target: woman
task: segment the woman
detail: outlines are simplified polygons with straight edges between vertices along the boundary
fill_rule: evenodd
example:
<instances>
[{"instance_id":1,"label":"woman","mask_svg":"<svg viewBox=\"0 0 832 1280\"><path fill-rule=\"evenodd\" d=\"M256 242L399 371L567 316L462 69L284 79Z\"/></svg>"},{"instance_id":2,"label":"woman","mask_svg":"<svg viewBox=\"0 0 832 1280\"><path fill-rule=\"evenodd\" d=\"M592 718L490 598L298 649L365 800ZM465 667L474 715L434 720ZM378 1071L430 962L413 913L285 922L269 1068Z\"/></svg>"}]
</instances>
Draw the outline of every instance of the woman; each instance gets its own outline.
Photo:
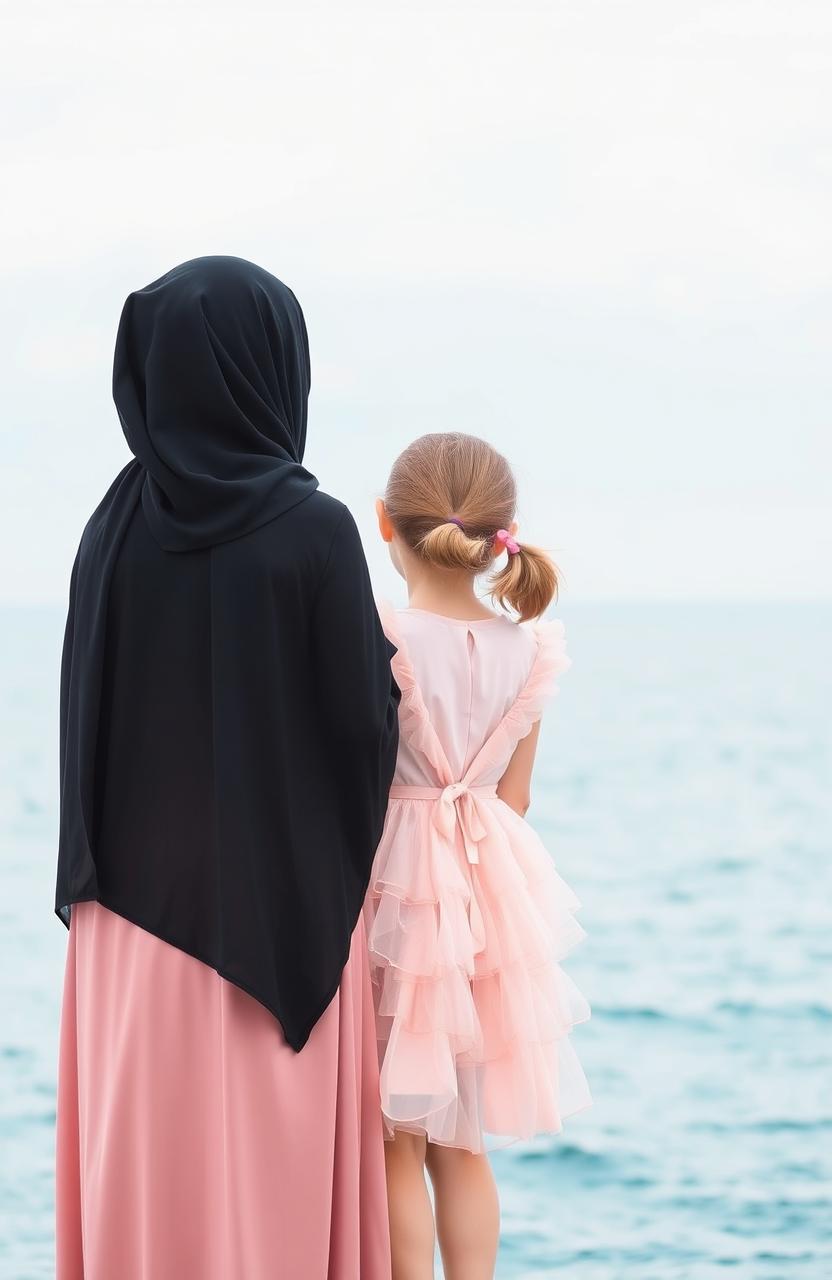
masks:
<instances>
[{"instance_id":1,"label":"woman","mask_svg":"<svg viewBox=\"0 0 832 1280\"><path fill-rule=\"evenodd\" d=\"M61 715L61 822L55 910L69 928L60 1046L57 1130L57 1280L172 1280L387 1280L389 1257L374 1023L360 913L396 756L398 695L355 524L302 465L310 374L304 317L292 292L263 269L236 258L210 257L188 261L126 300L116 343L113 397L134 459L119 475L84 531L73 573L62 670Z\"/></svg>"}]
</instances>

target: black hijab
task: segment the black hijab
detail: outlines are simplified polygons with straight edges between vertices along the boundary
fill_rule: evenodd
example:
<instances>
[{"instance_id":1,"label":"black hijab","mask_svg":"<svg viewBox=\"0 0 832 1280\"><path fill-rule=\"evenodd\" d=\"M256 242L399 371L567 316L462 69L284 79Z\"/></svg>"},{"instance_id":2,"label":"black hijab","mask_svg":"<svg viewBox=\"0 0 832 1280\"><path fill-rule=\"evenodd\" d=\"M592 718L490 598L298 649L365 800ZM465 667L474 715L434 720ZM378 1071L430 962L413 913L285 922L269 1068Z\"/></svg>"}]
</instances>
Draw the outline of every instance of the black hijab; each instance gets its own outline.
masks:
<instances>
[{"instance_id":1,"label":"black hijab","mask_svg":"<svg viewBox=\"0 0 832 1280\"><path fill-rule=\"evenodd\" d=\"M84 531L72 575L61 681L61 820L55 910L68 926L73 902L92 898L207 963L265 1004L281 1022L288 1042L299 1050L337 988L381 831L396 754L398 697L357 531L347 508L318 490L316 479L303 466L310 370L305 321L292 291L261 268L237 258L209 257L187 262L126 299L116 342L113 391L123 429L135 458L118 476Z\"/></svg>"},{"instance_id":2,"label":"black hijab","mask_svg":"<svg viewBox=\"0 0 832 1280\"><path fill-rule=\"evenodd\" d=\"M300 465L305 448L310 372L308 344L303 314L292 291L260 267L233 257L205 257L186 262L145 288L130 295L123 310L116 345L112 392L130 449L146 470L142 496L144 512L155 540L166 550L181 551L214 545L244 534L289 510L317 487L317 480Z\"/></svg>"}]
</instances>

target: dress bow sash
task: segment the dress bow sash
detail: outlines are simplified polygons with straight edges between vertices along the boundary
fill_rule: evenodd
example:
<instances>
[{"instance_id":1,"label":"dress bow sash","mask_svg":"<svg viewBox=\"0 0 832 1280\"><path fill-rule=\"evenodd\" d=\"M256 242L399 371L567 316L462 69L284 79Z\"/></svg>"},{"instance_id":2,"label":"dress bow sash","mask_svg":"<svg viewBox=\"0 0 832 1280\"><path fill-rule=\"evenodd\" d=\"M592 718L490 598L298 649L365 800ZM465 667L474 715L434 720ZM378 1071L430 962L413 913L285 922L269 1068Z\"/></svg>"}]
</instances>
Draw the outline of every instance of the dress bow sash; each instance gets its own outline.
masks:
<instances>
[{"instance_id":1,"label":"dress bow sash","mask_svg":"<svg viewBox=\"0 0 832 1280\"><path fill-rule=\"evenodd\" d=\"M440 832L449 840L453 837L454 824L458 823L461 832L468 861L473 865L479 862L478 844L487 834L479 813L475 791L486 791L493 795L495 788L471 788L463 780L444 786L439 796L433 812L434 822Z\"/></svg>"},{"instance_id":2,"label":"dress bow sash","mask_svg":"<svg viewBox=\"0 0 832 1280\"><path fill-rule=\"evenodd\" d=\"M446 839L451 842L457 823L461 833L468 862L476 865L479 861L478 843L487 835L478 807L478 798L496 797L496 786L471 785L463 779L438 787L402 784L394 784L390 791L390 798L398 799L433 800L434 804L432 818L435 826Z\"/></svg>"},{"instance_id":3,"label":"dress bow sash","mask_svg":"<svg viewBox=\"0 0 832 1280\"><path fill-rule=\"evenodd\" d=\"M463 779L441 787L395 784L390 789L390 799L425 800L433 801L432 820L436 828L449 843L453 841L455 826L459 826L468 863L476 866L479 862L479 842L488 835L479 810L480 799L496 797L496 786L470 785ZM475 955L485 948L485 925L476 895L471 891L468 902L468 913Z\"/></svg>"}]
</instances>

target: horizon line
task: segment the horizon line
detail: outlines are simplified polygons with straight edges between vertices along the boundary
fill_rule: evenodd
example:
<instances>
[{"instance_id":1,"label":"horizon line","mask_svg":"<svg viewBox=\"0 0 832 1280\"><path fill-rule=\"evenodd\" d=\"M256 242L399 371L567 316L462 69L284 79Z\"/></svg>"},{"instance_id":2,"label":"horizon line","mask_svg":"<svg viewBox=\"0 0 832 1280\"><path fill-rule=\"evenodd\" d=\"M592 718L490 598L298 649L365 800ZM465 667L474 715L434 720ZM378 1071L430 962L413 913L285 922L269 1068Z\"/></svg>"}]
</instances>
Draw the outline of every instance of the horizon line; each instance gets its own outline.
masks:
<instances>
[{"instance_id":1,"label":"horizon line","mask_svg":"<svg viewBox=\"0 0 832 1280\"><path fill-rule=\"evenodd\" d=\"M792 595L753 596L720 594L716 595L648 595L642 594L588 595L562 600L554 606L555 611L559 608L605 605L728 605L768 606L779 605L815 605L832 604L832 593L815 595ZM68 595L63 597L19 598L0 596L0 609L40 609L65 608L68 604Z\"/></svg>"}]
</instances>

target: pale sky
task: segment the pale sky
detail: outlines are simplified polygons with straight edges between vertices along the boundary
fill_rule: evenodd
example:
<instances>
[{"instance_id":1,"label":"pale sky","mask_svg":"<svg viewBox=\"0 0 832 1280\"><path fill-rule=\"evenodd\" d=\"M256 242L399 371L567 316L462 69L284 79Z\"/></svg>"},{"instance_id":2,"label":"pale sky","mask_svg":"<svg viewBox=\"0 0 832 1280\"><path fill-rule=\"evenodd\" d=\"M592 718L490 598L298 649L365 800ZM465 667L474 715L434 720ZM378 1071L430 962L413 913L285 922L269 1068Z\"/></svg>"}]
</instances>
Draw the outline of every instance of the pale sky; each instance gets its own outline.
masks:
<instances>
[{"instance_id":1,"label":"pale sky","mask_svg":"<svg viewBox=\"0 0 832 1280\"><path fill-rule=\"evenodd\" d=\"M628 0L576 0L536 5L326 6L140 4L4 6L0 40L2 199L0 600L61 601L84 521L128 455L109 392L113 343L123 298L183 259L205 253L234 253L259 261L293 287L306 312L314 369L307 463L358 517L381 592L393 582L372 529L372 503L398 450L424 430L458 429L481 434L506 451L519 477L520 536L552 548L566 574L566 598L802 598L832 595L832 308L832 8L826 0Z\"/></svg>"}]
</instances>

